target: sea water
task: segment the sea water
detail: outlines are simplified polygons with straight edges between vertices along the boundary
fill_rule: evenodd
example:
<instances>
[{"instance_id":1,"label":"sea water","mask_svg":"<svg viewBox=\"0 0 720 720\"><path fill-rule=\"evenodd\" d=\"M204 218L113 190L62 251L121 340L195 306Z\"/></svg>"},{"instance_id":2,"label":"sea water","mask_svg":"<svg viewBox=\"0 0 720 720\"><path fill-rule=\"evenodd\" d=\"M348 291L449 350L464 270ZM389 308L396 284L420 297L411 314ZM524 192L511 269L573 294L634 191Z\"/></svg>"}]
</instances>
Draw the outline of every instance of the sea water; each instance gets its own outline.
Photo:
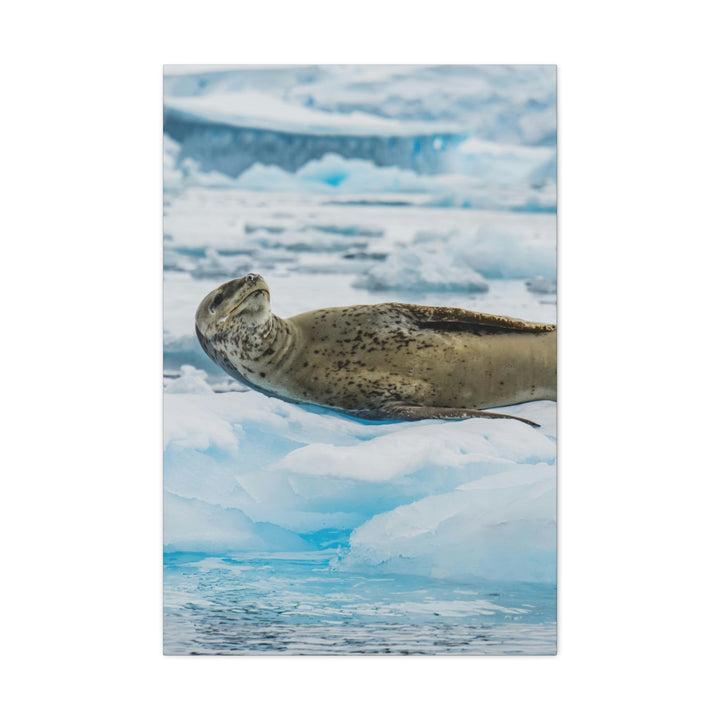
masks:
<instances>
[{"instance_id":1,"label":"sea water","mask_svg":"<svg viewBox=\"0 0 720 720\"><path fill-rule=\"evenodd\" d=\"M552 654L555 650L555 588L553 584L527 583L463 583L434 580L424 576L339 573L332 568L333 554L319 552L284 556L250 554L220 557L189 553L169 553L165 561L165 625L167 654L495 654Z\"/></svg>"}]
</instances>

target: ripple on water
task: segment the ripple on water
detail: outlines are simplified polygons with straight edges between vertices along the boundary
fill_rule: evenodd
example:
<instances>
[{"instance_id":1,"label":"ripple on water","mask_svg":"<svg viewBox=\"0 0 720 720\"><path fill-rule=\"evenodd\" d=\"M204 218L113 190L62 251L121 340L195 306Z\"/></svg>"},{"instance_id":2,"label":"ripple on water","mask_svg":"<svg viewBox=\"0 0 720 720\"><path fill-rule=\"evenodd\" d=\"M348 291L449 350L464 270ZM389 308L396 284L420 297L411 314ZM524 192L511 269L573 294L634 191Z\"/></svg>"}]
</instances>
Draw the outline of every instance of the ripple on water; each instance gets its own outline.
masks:
<instances>
[{"instance_id":1,"label":"ripple on water","mask_svg":"<svg viewBox=\"0 0 720 720\"><path fill-rule=\"evenodd\" d=\"M324 655L377 654L554 654L556 650L555 587L551 585L520 583L498 585L454 583L413 576L370 577L330 571L327 556L276 559L254 556L219 558L174 553L166 556L165 579L165 653L171 655L206 654L320 654Z\"/></svg>"}]
</instances>

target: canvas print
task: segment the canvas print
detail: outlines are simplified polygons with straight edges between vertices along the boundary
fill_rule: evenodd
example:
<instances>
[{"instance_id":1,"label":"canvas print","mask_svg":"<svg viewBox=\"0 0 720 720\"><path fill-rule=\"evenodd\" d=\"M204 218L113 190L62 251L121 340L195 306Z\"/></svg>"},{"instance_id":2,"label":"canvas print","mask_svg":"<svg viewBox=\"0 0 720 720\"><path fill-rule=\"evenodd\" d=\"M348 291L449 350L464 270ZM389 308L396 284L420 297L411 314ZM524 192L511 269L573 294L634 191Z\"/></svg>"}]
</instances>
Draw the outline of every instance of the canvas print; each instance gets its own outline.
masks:
<instances>
[{"instance_id":1,"label":"canvas print","mask_svg":"<svg viewBox=\"0 0 720 720\"><path fill-rule=\"evenodd\" d=\"M556 68L552 66L169 66L164 68L164 524L164 652L169 655L392 654L548 655L556 653Z\"/></svg>"}]
</instances>

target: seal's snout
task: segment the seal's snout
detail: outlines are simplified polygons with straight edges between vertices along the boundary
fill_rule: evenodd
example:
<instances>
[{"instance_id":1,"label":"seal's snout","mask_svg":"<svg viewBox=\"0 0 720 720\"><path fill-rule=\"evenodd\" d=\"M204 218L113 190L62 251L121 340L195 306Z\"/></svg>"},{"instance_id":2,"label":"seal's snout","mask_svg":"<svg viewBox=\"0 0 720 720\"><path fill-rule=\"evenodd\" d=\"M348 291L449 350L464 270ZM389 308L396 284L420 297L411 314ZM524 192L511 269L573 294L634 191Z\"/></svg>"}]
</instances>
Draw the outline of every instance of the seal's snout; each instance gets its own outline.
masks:
<instances>
[{"instance_id":1,"label":"seal's snout","mask_svg":"<svg viewBox=\"0 0 720 720\"><path fill-rule=\"evenodd\" d=\"M238 297L242 297L246 298L258 291L264 291L269 299L269 289L264 279L261 275L255 273L251 273L243 277L232 281L227 285L232 287L232 293Z\"/></svg>"},{"instance_id":2,"label":"seal's snout","mask_svg":"<svg viewBox=\"0 0 720 720\"><path fill-rule=\"evenodd\" d=\"M213 327L225 324L230 318L242 315L256 319L260 315L267 314L269 310L269 288L260 274L251 273L243 277L231 280L220 286L207 295L201 303L196 313L196 325L199 331L206 333L211 333Z\"/></svg>"},{"instance_id":3,"label":"seal's snout","mask_svg":"<svg viewBox=\"0 0 720 720\"><path fill-rule=\"evenodd\" d=\"M212 304L217 308L226 300L238 300L257 290L264 290L269 293L268 287L261 275L253 273L251 273L243 277L234 279L222 285L214 291L215 295Z\"/></svg>"},{"instance_id":4,"label":"seal's snout","mask_svg":"<svg viewBox=\"0 0 720 720\"><path fill-rule=\"evenodd\" d=\"M263 289L267 290L267 285L261 275L255 273L251 273L242 277L230 281L221 286L218 290L225 290L228 295L238 293L245 293L254 289Z\"/></svg>"}]
</instances>

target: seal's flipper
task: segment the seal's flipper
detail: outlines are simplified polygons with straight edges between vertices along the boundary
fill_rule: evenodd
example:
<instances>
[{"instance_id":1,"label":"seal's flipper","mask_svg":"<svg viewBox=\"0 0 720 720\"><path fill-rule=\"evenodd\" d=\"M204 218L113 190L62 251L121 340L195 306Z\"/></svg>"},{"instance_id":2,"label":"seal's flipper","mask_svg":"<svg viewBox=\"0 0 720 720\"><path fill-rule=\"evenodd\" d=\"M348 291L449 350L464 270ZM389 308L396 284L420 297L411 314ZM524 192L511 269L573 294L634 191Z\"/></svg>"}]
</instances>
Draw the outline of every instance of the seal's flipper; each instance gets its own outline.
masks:
<instances>
[{"instance_id":1,"label":"seal's flipper","mask_svg":"<svg viewBox=\"0 0 720 720\"><path fill-rule=\"evenodd\" d=\"M520 417L472 409L419 406L394 406L390 408L382 409L383 417L390 419L395 419L412 421L428 419L465 419L474 418L509 419L518 420L533 427L541 427L537 423Z\"/></svg>"},{"instance_id":2,"label":"seal's flipper","mask_svg":"<svg viewBox=\"0 0 720 720\"><path fill-rule=\"evenodd\" d=\"M540 333L555 331L557 327L552 324L536 323L508 317L476 312L457 308L439 307L430 307L405 304L399 305L413 320L419 328L425 328L449 331L468 331L483 334L490 334L506 332L517 332Z\"/></svg>"}]
</instances>

